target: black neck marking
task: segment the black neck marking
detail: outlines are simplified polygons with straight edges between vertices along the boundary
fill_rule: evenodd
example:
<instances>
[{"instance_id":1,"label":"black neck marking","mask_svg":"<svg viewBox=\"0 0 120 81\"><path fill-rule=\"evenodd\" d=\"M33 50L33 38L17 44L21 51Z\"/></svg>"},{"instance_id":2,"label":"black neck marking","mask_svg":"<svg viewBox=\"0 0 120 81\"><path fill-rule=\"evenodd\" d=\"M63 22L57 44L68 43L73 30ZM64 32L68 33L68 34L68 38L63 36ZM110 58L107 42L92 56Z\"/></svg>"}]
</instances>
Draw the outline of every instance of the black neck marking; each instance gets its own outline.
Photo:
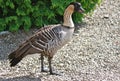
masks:
<instances>
[{"instance_id":1,"label":"black neck marking","mask_svg":"<svg viewBox=\"0 0 120 81\"><path fill-rule=\"evenodd\" d=\"M72 27L66 26L62 24L63 27L70 29L74 29L74 27Z\"/></svg>"}]
</instances>

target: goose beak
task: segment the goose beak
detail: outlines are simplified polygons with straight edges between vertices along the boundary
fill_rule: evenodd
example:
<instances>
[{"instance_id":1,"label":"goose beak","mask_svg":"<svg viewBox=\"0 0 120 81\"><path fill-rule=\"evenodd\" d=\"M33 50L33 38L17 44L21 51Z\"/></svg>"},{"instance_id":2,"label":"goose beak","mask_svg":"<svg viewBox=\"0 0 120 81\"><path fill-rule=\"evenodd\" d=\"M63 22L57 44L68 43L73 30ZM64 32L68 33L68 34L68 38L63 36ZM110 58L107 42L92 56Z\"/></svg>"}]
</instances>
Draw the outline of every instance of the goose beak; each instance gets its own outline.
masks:
<instances>
[{"instance_id":1,"label":"goose beak","mask_svg":"<svg viewBox=\"0 0 120 81\"><path fill-rule=\"evenodd\" d=\"M81 6L78 11L80 13L84 13L85 11Z\"/></svg>"}]
</instances>

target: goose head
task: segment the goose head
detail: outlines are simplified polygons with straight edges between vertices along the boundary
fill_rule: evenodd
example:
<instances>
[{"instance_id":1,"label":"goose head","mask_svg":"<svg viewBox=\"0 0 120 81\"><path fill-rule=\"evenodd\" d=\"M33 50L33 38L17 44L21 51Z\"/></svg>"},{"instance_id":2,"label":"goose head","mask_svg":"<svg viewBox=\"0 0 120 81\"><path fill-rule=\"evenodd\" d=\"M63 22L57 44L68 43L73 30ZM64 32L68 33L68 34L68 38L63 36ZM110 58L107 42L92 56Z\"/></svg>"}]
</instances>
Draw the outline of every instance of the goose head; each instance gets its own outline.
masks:
<instances>
[{"instance_id":1,"label":"goose head","mask_svg":"<svg viewBox=\"0 0 120 81\"><path fill-rule=\"evenodd\" d=\"M82 13L85 11L82 7L81 3L77 2L71 2L66 9L65 12L69 12L69 13L73 14L73 12L77 12Z\"/></svg>"},{"instance_id":2,"label":"goose head","mask_svg":"<svg viewBox=\"0 0 120 81\"><path fill-rule=\"evenodd\" d=\"M77 12L82 13L85 11L82 7L81 3L77 2L72 2L68 5L71 6L71 10L73 10L73 12Z\"/></svg>"},{"instance_id":3,"label":"goose head","mask_svg":"<svg viewBox=\"0 0 120 81\"><path fill-rule=\"evenodd\" d=\"M84 11L84 10L79 2L73 2L69 4L64 13L64 17L63 15L64 19L63 25L66 26L70 27L74 27L74 24L72 18L72 14L75 12L83 13Z\"/></svg>"}]
</instances>

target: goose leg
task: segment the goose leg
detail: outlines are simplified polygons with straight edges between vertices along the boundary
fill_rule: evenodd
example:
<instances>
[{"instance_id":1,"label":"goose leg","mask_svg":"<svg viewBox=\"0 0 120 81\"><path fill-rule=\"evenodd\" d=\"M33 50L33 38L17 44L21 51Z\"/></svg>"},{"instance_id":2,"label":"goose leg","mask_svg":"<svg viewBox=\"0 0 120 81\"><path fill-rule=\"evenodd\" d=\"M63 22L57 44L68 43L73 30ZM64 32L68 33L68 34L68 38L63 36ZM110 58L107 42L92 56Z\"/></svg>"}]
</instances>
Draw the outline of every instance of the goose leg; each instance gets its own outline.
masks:
<instances>
[{"instance_id":1,"label":"goose leg","mask_svg":"<svg viewBox=\"0 0 120 81\"><path fill-rule=\"evenodd\" d=\"M49 70L50 74L54 75L52 74L54 74L52 70L51 61L52 58L50 57L48 57L49 66Z\"/></svg>"},{"instance_id":2,"label":"goose leg","mask_svg":"<svg viewBox=\"0 0 120 81\"><path fill-rule=\"evenodd\" d=\"M51 62L52 58L50 57L48 57L49 67L49 71L51 75L59 75L61 74L55 73L53 72Z\"/></svg>"},{"instance_id":3,"label":"goose leg","mask_svg":"<svg viewBox=\"0 0 120 81\"><path fill-rule=\"evenodd\" d=\"M44 67L44 63L43 65L44 57L42 53L41 55L41 72L45 72Z\"/></svg>"}]
</instances>

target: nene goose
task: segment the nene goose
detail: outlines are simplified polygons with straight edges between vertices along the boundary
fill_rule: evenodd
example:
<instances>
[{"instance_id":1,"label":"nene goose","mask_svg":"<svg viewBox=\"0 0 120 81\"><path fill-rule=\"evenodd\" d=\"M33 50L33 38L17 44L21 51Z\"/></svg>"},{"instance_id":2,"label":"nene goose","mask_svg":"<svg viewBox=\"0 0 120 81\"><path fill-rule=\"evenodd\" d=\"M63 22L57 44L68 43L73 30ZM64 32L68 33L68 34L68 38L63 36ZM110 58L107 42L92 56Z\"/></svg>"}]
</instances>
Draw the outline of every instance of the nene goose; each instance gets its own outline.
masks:
<instances>
[{"instance_id":1,"label":"nene goose","mask_svg":"<svg viewBox=\"0 0 120 81\"><path fill-rule=\"evenodd\" d=\"M27 40L19 46L17 50L16 50L10 54L9 55L8 57L10 61L10 65L11 67L14 66L19 63L22 59L23 58L28 55L38 53L41 55L41 72L42 72L46 71L44 69L43 63L44 59L44 56L47 56L48 57L49 69L50 74L54 74L52 70L51 64L51 60L53 57L53 56L57 51L58 50L69 41L72 37L72 35L74 31L74 24L72 20L72 16L73 12L77 11L78 12L82 13L84 11L80 3L78 2L73 2L68 5L68 6L65 10L64 15L64 19L63 19L64 21L62 25L50 26L41 28L40 30Z\"/></svg>"}]
</instances>

